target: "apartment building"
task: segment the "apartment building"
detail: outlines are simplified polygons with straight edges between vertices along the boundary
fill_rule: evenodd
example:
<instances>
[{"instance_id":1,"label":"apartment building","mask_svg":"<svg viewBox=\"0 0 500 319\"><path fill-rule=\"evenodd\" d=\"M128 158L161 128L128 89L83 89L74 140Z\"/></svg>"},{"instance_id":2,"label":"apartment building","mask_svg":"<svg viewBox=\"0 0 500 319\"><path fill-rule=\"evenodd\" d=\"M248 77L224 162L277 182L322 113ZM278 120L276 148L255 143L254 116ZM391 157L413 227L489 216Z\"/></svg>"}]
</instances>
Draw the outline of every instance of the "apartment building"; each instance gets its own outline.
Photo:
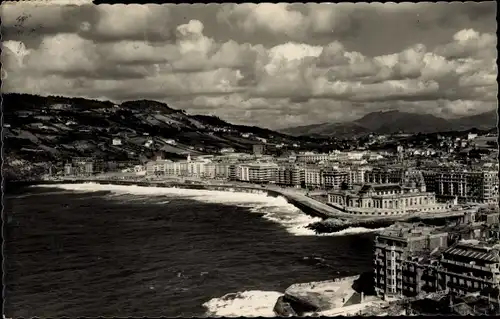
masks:
<instances>
[{"instance_id":1,"label":"apartment building","mask_svg":"<svg viewBox=\"0 0 500 319\"><path fill-rule=\"evenodd\" d=\"M208 177L212 178L215 177L215 167L213 163L209 160L199 160L194 161L191 161L187 163L187 174L188 176L201 178Z\"/></svg>"},{"instance_id":2,"label":"apartment building","mask_svg":"<svg viewBox=\"0 0 500 319\"><path fill-rule=\"evenodd\" d=\"M98 159L91 157L73 157L71 163L66 163L64 169L65 175L84 176L90 176L97 173L104 171L104 164L103 160Z\"/></svg>"},{"instance_id":3,"label":"apartment building","mask_svg":"<svg viewBox=\"0 0 500 319\"><path fill-rule=\"evenodd\" d=\"M228 179L229 177L229 163L225 163L221 162L222 163L216 163L214 164L215 168L215 177L217 178Z\"/></svg>"},{"instance_id":4,"label":"apartment building","mask_svg":"<svg viewBox=\"0 0 500 319\"><path fill-rule=\"evenodd\" d=\"M347 180L347 184L351 187L355 184L364 184L365 182L365 175L368 170L369 172L369 168L365 167L351 167L346 170L344 170L348 173Z\"/></svg>"},{"instance_id":5,"label":"apartment building","mask_svg":"<svg viewBox=\"0 0 500 319\"><path fill-rule=\"evenodd\" d=\"M304 153L296 155L296 161L300 163L317 163L322 161L325 162L330 160L330 154L322 153L316 153L306 152L308 153Z\"/></svg>"},{"instance_id":6,"label":"apartment building","mask_svg":"<svg viewBox=\"0 0 500 319\"><path fill-rule=\"evenodd\" d=\"M228 178L233 181L238 180L238 165L235 163L230 163L228 167Z\"/></svg>"},{"instance_id":7,"label":"apartment building","mask_svg":"<svg viewBox=\"0 0 500 319\"><path fill-rule=\"evenodd\" d=\"M346 183L347 185L349 174L348 172L332 169L326 169L321 171L322 184L325 189L327 189L332 190L337 189L337 190L341 188L342 183Z\"/></svg>"},{"instance_id":8,"label":"apartment building","mask_svg":"<svg viewBox=\"0 0 500 319\"><path fill-rule=\"evenodd\" d=\"M321 188L323 187L322 174L322 168L315 166L308 166L304 168L304 183L306 188Z\"/></svg>"},{"instance_id":9,"label":"apartment building","mask_svg":"<svg viewBox=\"0 0 500 319\"><path fill-rule=\"evenodd\" d=\"M500 246L489 244L475 240L469 240L460 242L444 251L441 257L440 262L441 267L440 271L443 282L443 288L459 295L489 289L499 288L500 282L500 263L499 250Z\"/></svg>"},{"instance_id":10,"label":"apartment building","mask_svg":"<svg viewBox=\"0 0 500 319\"><path fill-rule=\"evenodd\" d=\"M275 182L277 174L278 169L278 165L274 163L251 163L249 164L241 164L237 166L237 171L236 175L239 180L254 183L266 183Z\"/></svg>"},{"instance_id":11,"label":"apartment building","mask_svg":"<svg viewBox=\"0 0 500 319\"><path fill-rule=\"evenodd\" d=\"M179 164L173 162L169 160L156 160L154 161L150 161L146 163L146 175L174 175L174 168ZM166 165L169 164L174 164L170 166Z\"/></svg>"},{"instance_id":12,"label":"apartment building","mask_svg":"<svg viewBox=\"0 0 500 319\"><path fill-rule=\"evenodd\" d=\"M404 172L402 169L393 169L377 168L373 169L365 172L365 176L364 178L366 183L377 184L395 184L402 183Z\"/></svg>"},{"instance_id":13,"label":"apartment building","mask_svg":"<svg viewBox=\"0 0 500 319\"><path fill-rule=\"evenodd\" d=\"M418 256L427 253L429 254L434 251L447 247L448 241L447 242L448 234L433 227L428 227L416 224L396 224L378 234L375 240L374 251L374 272L375 290L378 296L383 297L409 296L418 294L421 288L420 279L422 271L420 267L416 267L415 261L418 261Z\"/></svg>"},{"instance_id":14,"label":"apartment building","mask_svg":"<svg viewBox=\"0 0 500 319\"><path fill-rule=\"evenodd\" d=\"M423 172L424 179L429 191L435 192L438 197L445 198L452 198L456 197L459 202L486 203L497 203L499 194L498 190L499 186L498 171L477 171L455 170L441 170L439 171L427 171Z\"/></svg>"},{"instance_id":15,"label":"apartment building","mask_svg":"<svg viewBox=\"0 0 500 319\"><path fill-rule=\"evenodd\" d=\"M305 178L305 172L303 168L297 165L291 164L284 164L277 167L276 178L276 184L281 186L290 187L300 187Z\"/></svg>"}]
</instances>

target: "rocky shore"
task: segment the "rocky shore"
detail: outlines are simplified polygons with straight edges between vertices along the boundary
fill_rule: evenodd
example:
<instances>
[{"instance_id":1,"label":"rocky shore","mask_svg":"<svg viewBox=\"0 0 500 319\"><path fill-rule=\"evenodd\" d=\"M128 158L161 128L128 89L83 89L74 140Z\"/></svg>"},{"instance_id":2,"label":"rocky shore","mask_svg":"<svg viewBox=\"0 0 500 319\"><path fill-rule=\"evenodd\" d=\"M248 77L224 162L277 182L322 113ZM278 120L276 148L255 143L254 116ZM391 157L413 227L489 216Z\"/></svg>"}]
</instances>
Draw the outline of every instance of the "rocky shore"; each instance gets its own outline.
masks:
<instances>
[{"instance_id":1,"label":"rocky shore","mask_svg":"<svg viewBox=\"0 0 500 319\"><path fill-rule=\"evenodd\" d=\"M314 230L317 234L338 232L352 227L360 227L370 229L377 229L387 227L399 221L403 221L411 223L423 223L427 225L438 226L444 226L451 220L461 218L460 216L455 217L443 216L427 216L425 217L409 217L404 218L399 217L395 218L373 219L361 219L361 220L337 218L330 218L317 222L308 225L307 228Z\"/></svg>"}]
</instances>

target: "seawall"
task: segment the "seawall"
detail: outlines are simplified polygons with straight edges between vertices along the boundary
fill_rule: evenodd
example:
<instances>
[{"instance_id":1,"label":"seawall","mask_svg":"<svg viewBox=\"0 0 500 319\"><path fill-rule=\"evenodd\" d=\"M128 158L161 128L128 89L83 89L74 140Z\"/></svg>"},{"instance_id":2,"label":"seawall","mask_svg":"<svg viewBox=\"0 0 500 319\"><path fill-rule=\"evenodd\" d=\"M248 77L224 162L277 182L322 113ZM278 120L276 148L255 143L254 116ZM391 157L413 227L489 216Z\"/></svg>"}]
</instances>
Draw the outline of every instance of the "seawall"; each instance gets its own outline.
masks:
<instances>
[{"instance_id":1,"label":"seawall","mask_svg":"<svg viewBox=\"0 0 500 319\"><path fill-rule=\"evenodd\" d=\"M293 205L309 216L322 218L324 219L333 217L310 207L296 200L289 195L276 189L272 189L255 186L247 186L227 184L211 184L185 183L165 181L139 181L117 180L78 180L59 180L55 181L51 180L31 181L15 181L7 182L5 186L7 192L15 191L24 187L40 185L72 184L91 183L95 183L103 185L117 185L130 186L155 187L174 187L188 189L206 190L235 192L254 193L266 194L268 196L285 198L287 202Z\"/></svg>"},{"instance_id":2,"label":"seawall","mask_svg":"<svg viewBox=\"0 0 500 319\"><path fill-rule=\"evenodd\" d=\"M306 214L313 217L318 217L323 220L310 225L310 228L320 233L326 233L338 231L351 227L357 227L376 228L385 227L397 221L404 221L415 222L424 220L437 220L445 218L455 218L463 216L464 212L460 211L448 213L442 213L411 215L379 217L373 217L352 215L336 211L334 208L327 209L326 205L304 195L298 194L294 192L276 187L262 187L255 185L238 185L227 183L216 184L216 183L207 184L171 181L143 181L123 180L74 179L70 180L13 181L11 181L4 185L6 192L11 192L27 186L40 185L71 184L92 183L129 186L156 187L174 187L188 189L208 190L221 191L255 193L265 194L274 197L282 197Z\"/></svg>"}]
</instances>

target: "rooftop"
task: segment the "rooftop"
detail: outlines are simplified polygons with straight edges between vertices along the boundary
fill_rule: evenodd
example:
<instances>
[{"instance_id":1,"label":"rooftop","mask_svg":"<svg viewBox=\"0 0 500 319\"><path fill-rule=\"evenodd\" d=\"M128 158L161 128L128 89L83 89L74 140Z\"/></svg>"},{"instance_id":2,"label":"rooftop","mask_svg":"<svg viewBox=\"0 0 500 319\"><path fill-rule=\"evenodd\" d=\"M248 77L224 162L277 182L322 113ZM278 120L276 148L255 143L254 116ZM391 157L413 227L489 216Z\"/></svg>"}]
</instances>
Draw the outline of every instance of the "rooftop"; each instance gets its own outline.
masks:
<instances>
[{"instance_id":1,"label":"rooftop","mask_svg":"<svg viewBox=\"0 0 500 319\"><path fill-rule=\"evenodd\" d=\"M485 242L481 242L476 240L469 240L465 241L462 241L446 250L445 253L464 257L473 259L477 259L489 262L500 262L499 252L498 249L498 245L489 244Z\"/></svg>"},{"instance_id":2,"label":"rooftop","mask_svg":"<svg viewBox=\"0 0 500 319\"><path fill-rule=\"evenodd\" d=\"M423 235L431 234L446 233L442 229L435 227L430 226L426 226L423 224L401 223L396 223L380 232L379 231L379 236L396 237L404 238L413 237L419 237Z\"/></svg>"}]
</instances>

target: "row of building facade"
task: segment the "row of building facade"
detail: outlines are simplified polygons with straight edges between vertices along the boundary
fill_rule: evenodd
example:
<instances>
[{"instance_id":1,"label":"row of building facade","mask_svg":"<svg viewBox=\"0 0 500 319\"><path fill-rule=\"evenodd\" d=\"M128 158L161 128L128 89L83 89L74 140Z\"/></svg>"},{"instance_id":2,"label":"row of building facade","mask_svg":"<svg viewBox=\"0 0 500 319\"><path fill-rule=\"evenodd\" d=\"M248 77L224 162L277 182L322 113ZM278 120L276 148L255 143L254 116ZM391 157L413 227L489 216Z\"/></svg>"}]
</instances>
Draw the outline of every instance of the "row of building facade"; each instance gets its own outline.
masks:
<instances>
[{"instance_id":1,"label":"row of building facade","mask_svg":"<svg viewBox=\"0 0 500 319\"><path fill-rule=\"evenodd\" d=\"M500 232L498 228L498 212L494 223L479 222L470 215L465 232L460 232L453 229L438 228L421 225L411 224L398 224L379 233L375 240L373 261L374 284L377 295L381 297L414 297L419 295L440 292L451 292L457 295L461 295L493 289L498 289L500 285L500 246L498 242Z\"/></svg>"},{"instance_id":2,"label":"row of building facade","mask_svg":"<svg viewBox=\"0 0 500 319\"><path fill-rule=\"evenodd\" d=\"M497 170L474 170L460 169L440 168L429 170L419 170L419 174L421 174L421 178L425 184L427 192L433 192L437 197L450 199L457 198L458 202L479 203L497 203L499 194L499 178ZM395 169L380 169L377 168L365 171L365 181L368 183L378 184L401 183L405 176L405 169L401 168Z\"/></svg>"}]
</instances>

